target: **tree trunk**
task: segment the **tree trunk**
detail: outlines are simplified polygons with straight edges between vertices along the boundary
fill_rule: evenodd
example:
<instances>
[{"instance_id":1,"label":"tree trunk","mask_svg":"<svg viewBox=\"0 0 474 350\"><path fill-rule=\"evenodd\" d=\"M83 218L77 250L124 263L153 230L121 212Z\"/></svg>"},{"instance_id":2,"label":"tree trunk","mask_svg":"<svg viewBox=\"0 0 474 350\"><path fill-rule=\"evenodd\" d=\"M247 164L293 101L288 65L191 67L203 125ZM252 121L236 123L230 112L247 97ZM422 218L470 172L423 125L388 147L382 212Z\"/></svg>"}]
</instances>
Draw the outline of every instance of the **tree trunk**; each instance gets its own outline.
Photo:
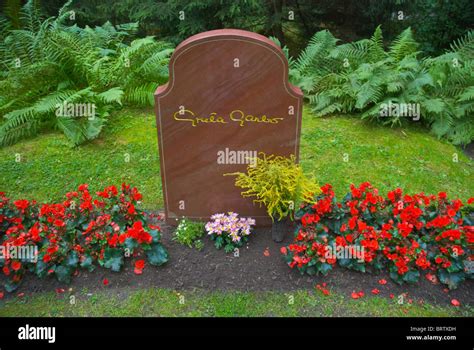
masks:
<instances>
[{"instance_id":1,"label":"tree trunk","mask_svg":"<svg viewBox=\"0 0 474 350\"><path fill-rule=\"evenodd\" d=\"M285 40L282 25L282 16L283 0L267 0L266 4L267 8L267 26L266 30L267 34L276 37L280 41L282 48L285 44Z\"/></svg>"}]
</instances>

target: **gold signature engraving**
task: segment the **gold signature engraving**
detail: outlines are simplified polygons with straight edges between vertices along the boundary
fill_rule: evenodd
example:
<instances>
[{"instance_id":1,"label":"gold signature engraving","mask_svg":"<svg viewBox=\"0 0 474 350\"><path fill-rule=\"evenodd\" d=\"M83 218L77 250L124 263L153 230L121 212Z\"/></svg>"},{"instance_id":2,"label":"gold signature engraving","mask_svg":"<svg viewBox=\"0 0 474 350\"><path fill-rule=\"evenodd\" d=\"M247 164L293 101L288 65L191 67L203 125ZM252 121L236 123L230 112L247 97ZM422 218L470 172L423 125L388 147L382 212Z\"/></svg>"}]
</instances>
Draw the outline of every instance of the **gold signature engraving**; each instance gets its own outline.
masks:
<instances>
[{"instance_id":1,"label":"gold signature engraving","mask_svg":"<svg viewBox=\"0 0 474 350\"><path fill-rule=\"evenodd\" d=\"M203 117L197 116L193 111L189 110L182 110L174 113L173 117L176 121L183 122L190 122L194 128L200 124L211 124L215 123L222 124L226 124L230 122L234 122L238 123L241 128L247 125L254 125L254 123L273 124L277 124L285 118L278 117L274 117L270 118L265 115L259 116L255 116L250 114L246 114L241 110L234 110L230 112L228 116L218 116L216 112L210 113L208 117Z\"/></svg>"}]
</instances>

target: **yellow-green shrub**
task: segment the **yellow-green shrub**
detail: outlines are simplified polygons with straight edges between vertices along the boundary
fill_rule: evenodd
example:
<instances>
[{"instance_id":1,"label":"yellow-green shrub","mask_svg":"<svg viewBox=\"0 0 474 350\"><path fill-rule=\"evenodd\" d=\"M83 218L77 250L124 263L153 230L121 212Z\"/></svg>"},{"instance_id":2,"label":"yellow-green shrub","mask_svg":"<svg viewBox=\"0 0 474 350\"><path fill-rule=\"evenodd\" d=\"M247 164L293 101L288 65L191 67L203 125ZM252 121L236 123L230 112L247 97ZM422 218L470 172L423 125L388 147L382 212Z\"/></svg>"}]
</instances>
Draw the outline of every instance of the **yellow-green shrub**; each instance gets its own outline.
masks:
<instances>
[{"instance_id":1,"label":"yellow-green shrub","mask_svg":"<svg viewBox=\"0 0 474 350\"><path fill-rule=\"evenodd\" d=\"M287 157L270 155L260 152L259 156L247 167L247 173L242 173L238 172L224 175L236 175L235 185L245 190L241 193L243 197L255 197L254 202L266 207L268 215L273 219L281 220L289 216L292 220L295 206L302 202L312 202L315 195L320 192L318 184L305 176L294 155Z\"/></svg>"}]
</instances>

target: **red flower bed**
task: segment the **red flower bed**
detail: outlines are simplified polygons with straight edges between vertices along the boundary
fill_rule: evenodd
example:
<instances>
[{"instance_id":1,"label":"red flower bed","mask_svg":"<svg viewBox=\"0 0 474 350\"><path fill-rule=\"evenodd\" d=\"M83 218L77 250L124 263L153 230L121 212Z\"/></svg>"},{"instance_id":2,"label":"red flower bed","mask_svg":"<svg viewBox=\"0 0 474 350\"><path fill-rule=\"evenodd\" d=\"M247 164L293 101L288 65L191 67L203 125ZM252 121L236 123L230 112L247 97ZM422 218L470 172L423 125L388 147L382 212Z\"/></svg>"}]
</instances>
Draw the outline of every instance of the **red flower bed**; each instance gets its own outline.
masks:
<instances>
[{"instance_id":1,"label":"red flower bed","mask_svg":"<svg viewBox=\"0 0 474 350\"><path fill-rule=\"evenodd\" d=\"M6 291L14 291L25 273L29 272L41 277L53 275L60 281L69 282L72 275L76 274L80 268L92 271L96 264L119 272L124 262L124 258L136 256L142 251L146 254L148 262L153 265L160 265L168 261L168 254L160 242L160 227L148 224L144 213L136 208L142 196L135 187L123 184L119 190L113 185L94 195L89 192L87 184L79 186L77 191L67 193L64 201L60 203L40 204L34 201L22 200L12 201L0 191L0 244L3 253L0 263L3 273L7 278ZM21 248L28 248L21 254ZM140 261L141 270L145 265Z\"/></svg>"},{"instance_id":2,"label":"red flower bed","mask_svg":"<svg viewBox=\"0 0 474 350\"><path fill-rule=\"evenodd\" d=\"M473 278L473 261L471 247L474 242L473 197L469 200L466 207L459 199L449 200L446 193L441 192L437 196L420 194L406 195L399 189L389 192L385 198L369 183L364 183L357 187L351 185L351 192L347 194L341 202L337 201L330 185L323 186L321 195L316 198L315 203L303 205L296 215L300 221L295 233L294 243L281 250L291 269L295 267L303 273L313 274L318 273L327 274L335 264L362 272L375 270L388 269L392 279L398 283L409 282L414 283L418 281L422 272L432 272L437 273L439 280L454 289L458 284L468 278Z\"/></svg>"}]
</instances>

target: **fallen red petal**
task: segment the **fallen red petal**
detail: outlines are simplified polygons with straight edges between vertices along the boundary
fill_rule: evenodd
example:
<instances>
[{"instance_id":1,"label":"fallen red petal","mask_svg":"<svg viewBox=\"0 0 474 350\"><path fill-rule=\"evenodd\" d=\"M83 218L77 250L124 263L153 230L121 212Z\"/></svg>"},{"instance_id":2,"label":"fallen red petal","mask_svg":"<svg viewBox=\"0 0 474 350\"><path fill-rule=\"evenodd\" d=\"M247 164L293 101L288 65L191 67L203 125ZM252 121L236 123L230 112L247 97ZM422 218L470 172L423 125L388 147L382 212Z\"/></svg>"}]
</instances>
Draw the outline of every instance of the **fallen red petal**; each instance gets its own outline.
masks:
<instances>
[{"instance_id":1,"label":"fallen red petal","mask_svg":"<svg viewBox=\"0 0 474 350\"><path fill-rule=\"evenodd\" d=\"M459 307L461 305L459 301L456 299L452 299L451 302L452 305L456 307Z\"/></svg>"}]
</instances>

